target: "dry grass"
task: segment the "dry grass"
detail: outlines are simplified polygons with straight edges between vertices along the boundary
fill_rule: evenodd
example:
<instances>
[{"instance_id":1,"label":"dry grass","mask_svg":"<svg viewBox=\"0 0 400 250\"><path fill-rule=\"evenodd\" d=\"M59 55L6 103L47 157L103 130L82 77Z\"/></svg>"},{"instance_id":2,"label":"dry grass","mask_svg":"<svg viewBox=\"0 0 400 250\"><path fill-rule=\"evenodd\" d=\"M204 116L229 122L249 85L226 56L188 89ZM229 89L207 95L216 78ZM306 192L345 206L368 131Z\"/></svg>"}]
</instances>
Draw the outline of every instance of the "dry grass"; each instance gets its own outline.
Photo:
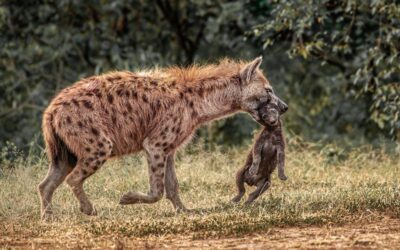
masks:
<instances>
[{"instance_id":1,"label":"dry grass","mask_svg":"<svg viewBox=\"0 0 400 250\"><path fill-rule=\"evenodd\" d=\"M0 181L0 247L15 246L31 246L32 240L43 247L56 245L46 245L47 241L56 239L63 246L77 246L92 247L103 238L107 247L117 244L112 240L109 246L105 242L117 238L185 237L196 239L228 237L237 237L250 234L267 232L272 228L347 224L365 218L369 220L380 220L383 216L398 220L400 216L400 163L398 155L390 155L364 147L350 152L338 153L329 146L321 150L309 145L304 148L291 143L287 157L287 173L290 179L284 183L274 176L271 189L252 206L234 205L229 202L236 192L234 185L234 173L244 163L247 152L246 148L230 150L226 152L217 149L212 152L206 152L193 147L189 152L179 154L177 161L177 172L181 187L182 198L187 206L194 209L191 213L176 214L167 200L151 205L118 206L119 196L129 190L147 191L148 186L146 162L143 156L136 156L110 161L95 175L88 180L85 187L99 213L98 217L88 217L80 214L76 201L69 189L64 185L55 193L54 202L55 221L46 224L39 220L39 204L36 187L47 171L45 159L35 160L35 164L28 160L16 162L13 170L4 170L7 166L1 166Z\"/></svg>"}]
</instances>

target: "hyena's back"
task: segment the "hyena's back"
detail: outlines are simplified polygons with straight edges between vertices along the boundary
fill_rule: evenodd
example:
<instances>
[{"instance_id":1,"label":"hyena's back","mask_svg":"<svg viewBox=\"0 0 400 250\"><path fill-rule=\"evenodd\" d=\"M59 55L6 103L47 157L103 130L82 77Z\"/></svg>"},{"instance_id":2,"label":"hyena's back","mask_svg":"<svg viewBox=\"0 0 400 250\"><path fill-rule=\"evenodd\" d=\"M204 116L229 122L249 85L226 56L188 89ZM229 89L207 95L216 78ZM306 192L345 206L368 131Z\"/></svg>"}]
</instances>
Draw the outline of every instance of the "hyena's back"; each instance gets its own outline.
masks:
<instances>
[{"instance_id":1,"label":"hyena's back","mask_svg":"<svg viewBox=\"0 0 400 250\"><path fill-rule=\"evenodd\" d=\"M121 198L121 204L130 204L137 201L150 203L155 202L161 198L164 191L165 162L168 156L189 137L198 122L192 87L177 84L173 78L169 78L157 76L139 76L129 72L118 72L110 74L85 79L61 91L53 100L44 113L43 122L43 132L49 159L51 163L48 174L38 187L41 196L42 218L48 216L51 212L50 204L54 190L65 180L72 190L80 203L80 208L83 213L90 215L95 215L96 211L83 190L83 181L97 171L109 157L138 152L143 149L152 163L150 181L153 190L150 195L128 193ZM176 189L174 185L170 184L167 189L170 199L174 200L175 206L182 207L179 197L175 197ZM174 169L168 171L167 183L175 183Z\"/></svg>"},{"instance_id":2,"label":"hyena's back","mask_svg":"<svg viewBox=\"0 0 400 250\"><path fill-rule=\"evenodd\" d=\"M141 77L129 72L120 72L107 75L93 77L83 80L60 92L53 100L44 114L43 125L44 138L51 158L55 157L57 150L58 137L77 158L87 158L102 161L112 155L119 155L137 152L142 149L143 140L160 125L161 117L170 117L177 121L176 112L173 108L163 110L164 106L169 106L174 98L174 92L167 88L168 84L149 77ZM179 116L184 117L182 108ZM163 92L161 96L157 94Z\"/></svg>"}]
</instances>

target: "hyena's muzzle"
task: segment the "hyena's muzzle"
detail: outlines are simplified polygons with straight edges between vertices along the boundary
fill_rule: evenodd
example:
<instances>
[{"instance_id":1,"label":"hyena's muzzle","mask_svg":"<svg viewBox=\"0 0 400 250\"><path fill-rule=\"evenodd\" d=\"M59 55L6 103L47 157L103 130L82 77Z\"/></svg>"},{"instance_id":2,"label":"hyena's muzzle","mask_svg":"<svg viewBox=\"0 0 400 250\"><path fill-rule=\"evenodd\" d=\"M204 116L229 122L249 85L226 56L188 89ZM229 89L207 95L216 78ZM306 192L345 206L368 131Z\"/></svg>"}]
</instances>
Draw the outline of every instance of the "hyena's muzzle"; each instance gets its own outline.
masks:
<instances>
[{"instance_id":1,"label":"hyena's muzzle","mask_svg":"<svg viewBox=\"0 0 400 250\"><path fill-rule=\"evenodd\" d=\"M270 93L268 98L267 101L262 101L260 100L256 106L257 106L255 112L249 112L252 117L260 124L265 126L264 122L261 118L261 115L259 114L259 110L262 105L267 104L273 104L277 106L278 107L279 115L281 115L285 113L288 109L288 105L281 99L276 95L274 93Z\"/></svg>"},{"instance_id":2,"label":"hyena's muzzle","mask_svg":"<svg viewBox=\"0 0 400 250\"><path fill-rule=\"evenodd\" d=\"M288 109L288 105L277 96L275 94L275 96L277 100L277 105L279 109L280 114L284 114Z\"/></svg>"}]
</instances>

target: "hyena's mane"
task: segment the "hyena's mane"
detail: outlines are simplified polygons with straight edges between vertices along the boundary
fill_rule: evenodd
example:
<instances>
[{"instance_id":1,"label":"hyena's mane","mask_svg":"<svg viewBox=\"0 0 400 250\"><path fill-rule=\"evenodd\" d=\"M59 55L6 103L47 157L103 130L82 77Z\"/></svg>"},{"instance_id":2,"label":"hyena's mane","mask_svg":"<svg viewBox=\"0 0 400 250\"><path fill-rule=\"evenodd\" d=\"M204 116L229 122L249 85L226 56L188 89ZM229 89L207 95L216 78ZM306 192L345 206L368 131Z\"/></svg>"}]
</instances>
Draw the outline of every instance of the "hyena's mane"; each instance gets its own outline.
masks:
<instances>
[{"instance_id":1,"label":"hyena's mane","mask_svg":"<svg viewBox=\"0 0 400 250\"><path fill-rule=\"evenodd\" d=\"M236 61L228 59L224 59L217 62L219 63L202 65L198 64L194 64L188 67L179 67L175 66L164 69L163 72L168 75L174 77L177 82L182 84L187 83L196 83L194 82L212 78L222 78L229 77L235 75L239 73L240 69L245 63L241 61Z\"/></svg>"},{"instance_id":2,"label":"hyena's mane","mask_svg":"<svg viewBox=\"0 0 400 250\"><path fill-rule=\"evenodd\" d=\"M213 64L193 64L189 66L185 67L174 66L163 68L156 67L151 69L143 70L139 71L135 73L137 76L154 78L163 79L167 82L174 82L179 85L196 85L200 83L204 83L205 80L210 79L219 79L228 78L237 75L242 67L247 63L243 61L238 61L230 59L223 59Z\"/></svg>"}]
</instances>

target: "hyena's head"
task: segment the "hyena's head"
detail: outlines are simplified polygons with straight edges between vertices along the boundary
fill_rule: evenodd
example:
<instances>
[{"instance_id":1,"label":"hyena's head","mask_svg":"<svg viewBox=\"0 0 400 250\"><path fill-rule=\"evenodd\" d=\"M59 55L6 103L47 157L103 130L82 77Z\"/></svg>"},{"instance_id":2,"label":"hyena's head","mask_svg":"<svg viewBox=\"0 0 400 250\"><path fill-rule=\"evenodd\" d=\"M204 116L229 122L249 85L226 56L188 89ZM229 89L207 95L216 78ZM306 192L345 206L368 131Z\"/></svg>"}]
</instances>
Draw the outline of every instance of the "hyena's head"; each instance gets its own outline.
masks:
<instances>
[{"instance_id":1,"label":"hyena's head","mask_svg":"<svg viewBox=\"0 0 400 250\"><path fill-rule=\"evenodd\" d=\"M259 57L244 66L240 71L240 75L242 87L241 98L241 109L247 112L258 122L262 124L258 110L261 103L268 102L275 103L278 105L280 113L283 113L287 111L288 107L280 98L276 96L269 82L260 70L259 68L262 61L262 57Z\"/></svg>"}]
</instances>

